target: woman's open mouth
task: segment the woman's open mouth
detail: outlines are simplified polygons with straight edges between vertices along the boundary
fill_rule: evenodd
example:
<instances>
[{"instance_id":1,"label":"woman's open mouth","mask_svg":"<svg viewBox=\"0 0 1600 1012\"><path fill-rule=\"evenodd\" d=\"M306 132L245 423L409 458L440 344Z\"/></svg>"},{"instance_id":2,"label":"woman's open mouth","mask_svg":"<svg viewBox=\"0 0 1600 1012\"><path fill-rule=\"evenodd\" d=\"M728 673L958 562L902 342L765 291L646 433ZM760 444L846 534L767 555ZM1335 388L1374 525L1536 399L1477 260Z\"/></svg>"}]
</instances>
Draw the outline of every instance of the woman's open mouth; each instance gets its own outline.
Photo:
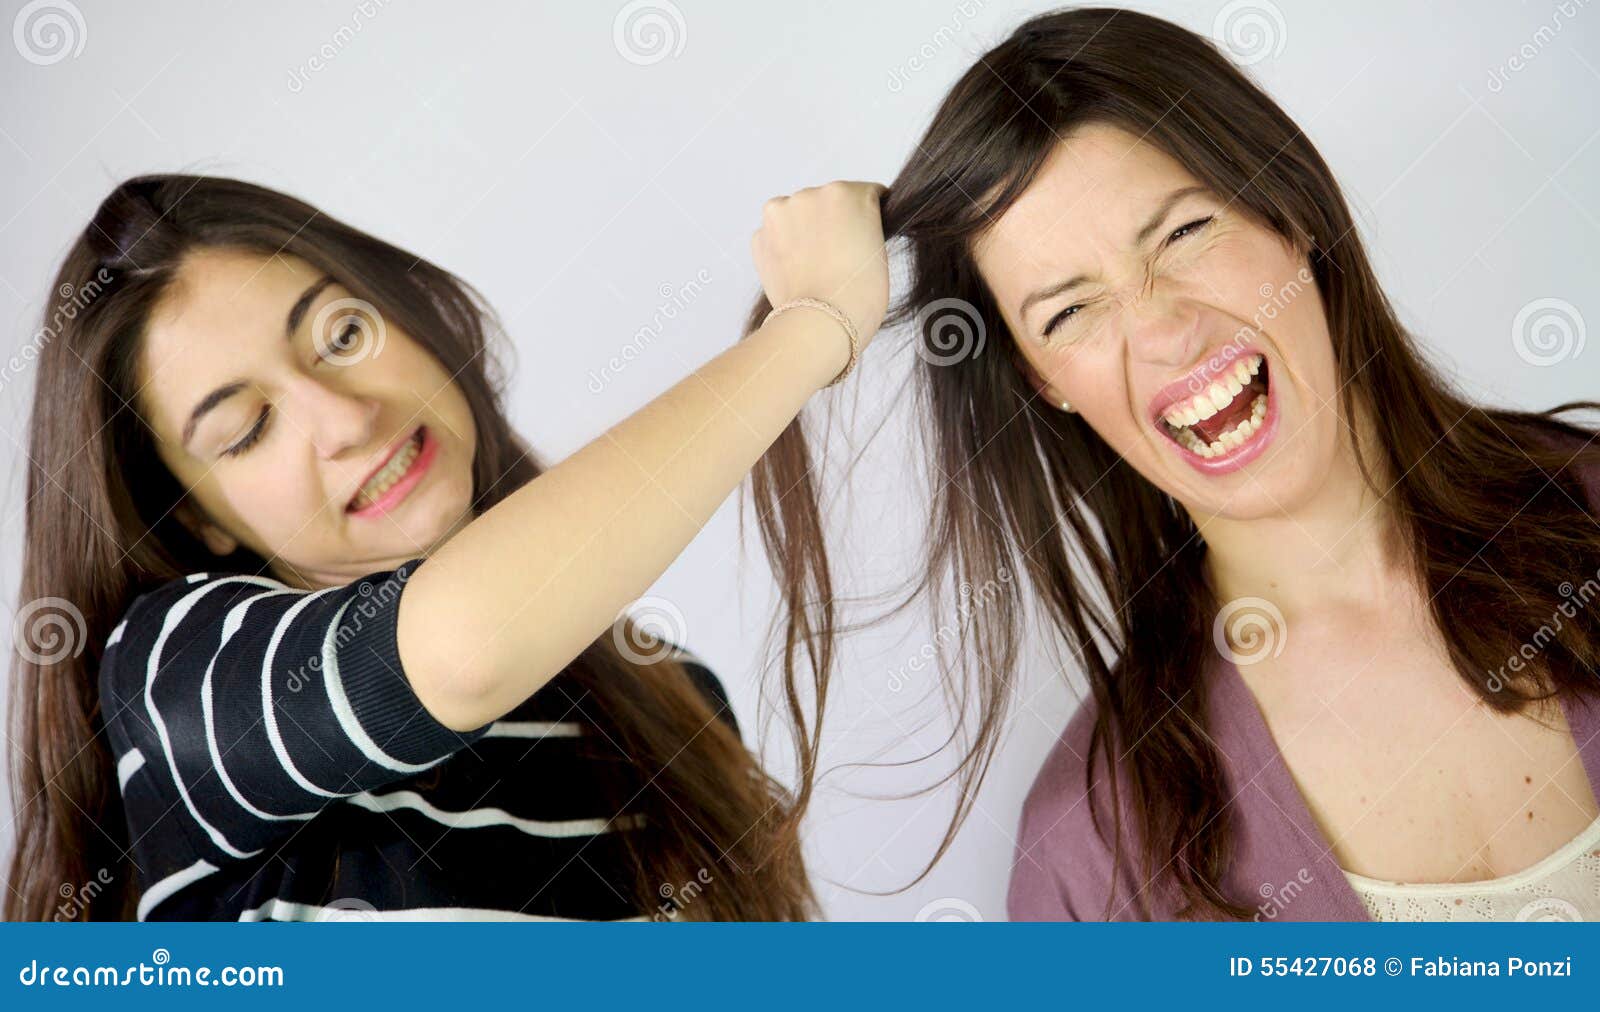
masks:
<instances>
[{"instance_id":1,"label":"woman's open mouth","mask_svg":"<svg viewBox=\"0 0 1600 1012\"><path fill-rule=\"evenodd\" d=\"M1259 454L1270 441L1277 427L1267 361L1262 354L1248 354L1235 359L1230 366L1198 373L1209 380L1197 393L1170 401L1160 412L1155 426L1183 451L1181 455L1192 465L1208 475L1236 470Z\"/></svg>"},{"instance_id":2,"label":"woman's open mouth","mask_svg":"<svg viewBox=\"0 0 1600 1012\"><path fill-rule=\"evenodd\" d=\"M438 443L426 426L419 426L409 439L393 452L387 461L370 476L347 505L346 512L352 516L371 517L383 515L404 499L422 479L437 452Z\"/></svg>"}]
</instances>

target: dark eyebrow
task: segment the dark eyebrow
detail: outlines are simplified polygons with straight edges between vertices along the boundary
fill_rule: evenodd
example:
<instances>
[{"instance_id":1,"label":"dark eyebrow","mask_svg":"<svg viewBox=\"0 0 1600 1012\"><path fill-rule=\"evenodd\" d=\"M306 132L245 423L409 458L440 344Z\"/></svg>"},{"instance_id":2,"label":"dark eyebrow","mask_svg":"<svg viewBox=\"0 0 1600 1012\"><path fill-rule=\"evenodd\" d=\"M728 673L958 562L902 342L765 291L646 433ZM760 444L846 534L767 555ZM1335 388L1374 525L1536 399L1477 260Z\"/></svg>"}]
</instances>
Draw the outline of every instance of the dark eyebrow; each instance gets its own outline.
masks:
<instances>
[{"instance_id":1,"label":"dark eyebrow","mask_svg":"<svg viewBox=\"0 0 1600 1012\"><path fill-rule=\"evenodd\" d=\"M1151 216L1135 235L1134 246L1142 246L1149 237L1164 221L1178 203L1191 195L1207 192L1208 188L1202 185L1194 185L1176 190L1167 195ZM1036 304L1058 296L1090 280L1087 275L1080 274L1070 279L1036 291L1024 299L1018 310L1018 318L1024 320L1029 309Z\"/></svg>"},{"instance_id":2,"label":"dark eyebrow","mask_svg":"<svg viewBox=\"0 0 1600 1012\"><path fill-rule=\"evenodd\" d=\"M245 388L246 383L234 381L217 388L205 396L192 410L183 428L180 444L186 449L199 423L205 415L227 399ZM285 337L292 339L310 305L320 292L336 280L330 276L322 276L304 290L290 309L286 318Z\"/></svg>"}]
</instances>

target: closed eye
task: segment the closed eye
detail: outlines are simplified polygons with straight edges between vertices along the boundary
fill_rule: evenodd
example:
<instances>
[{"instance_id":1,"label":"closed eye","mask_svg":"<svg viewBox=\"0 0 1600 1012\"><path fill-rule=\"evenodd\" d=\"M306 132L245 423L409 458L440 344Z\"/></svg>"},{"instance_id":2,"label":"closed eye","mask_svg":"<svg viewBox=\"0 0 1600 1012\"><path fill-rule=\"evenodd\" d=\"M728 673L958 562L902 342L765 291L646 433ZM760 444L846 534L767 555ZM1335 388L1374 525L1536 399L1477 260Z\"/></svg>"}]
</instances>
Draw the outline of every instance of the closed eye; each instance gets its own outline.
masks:
<instances>
[{"instance_id":1,"label":"closed eye","mask_svg":"<svg viewBox=\"0 0 1600 1012\"><path fill-rule=\"evenodd\" d=\"M237 442L223 451L226 456L237 456L243 453L260 440L265 429L267 417L270 409L270 405L264 405L255 423L247 433Z\"/></svg>"}]
</instances>

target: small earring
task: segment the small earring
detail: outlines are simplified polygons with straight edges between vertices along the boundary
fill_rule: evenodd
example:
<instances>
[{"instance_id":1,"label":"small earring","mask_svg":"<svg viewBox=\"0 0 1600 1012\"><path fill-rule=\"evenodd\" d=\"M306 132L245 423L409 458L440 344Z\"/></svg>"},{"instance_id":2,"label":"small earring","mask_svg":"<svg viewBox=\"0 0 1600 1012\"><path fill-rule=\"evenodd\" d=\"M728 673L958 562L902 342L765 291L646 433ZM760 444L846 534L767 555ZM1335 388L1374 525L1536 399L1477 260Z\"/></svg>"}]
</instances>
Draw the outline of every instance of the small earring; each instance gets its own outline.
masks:
<instances>
[{"instance_id":1,"label":"small earring","mask_svg":"<svg viewBox=\"0 0 1600 1012\"><path fill-rule=\"evenodd\" d=\"M1068 401L1063 399L1059 404L1060 409L1065 412L1071 413L1074 410Z\"/></svg>"}]
</instances>

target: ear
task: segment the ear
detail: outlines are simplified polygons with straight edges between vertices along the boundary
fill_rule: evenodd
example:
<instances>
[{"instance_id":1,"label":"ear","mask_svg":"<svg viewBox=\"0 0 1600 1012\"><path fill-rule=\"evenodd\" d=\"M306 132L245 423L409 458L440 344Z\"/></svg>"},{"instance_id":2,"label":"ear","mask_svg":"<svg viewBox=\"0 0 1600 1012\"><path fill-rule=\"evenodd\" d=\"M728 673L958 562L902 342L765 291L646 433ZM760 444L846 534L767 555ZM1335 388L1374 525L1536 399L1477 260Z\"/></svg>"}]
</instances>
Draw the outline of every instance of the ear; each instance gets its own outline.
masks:
<instances>
[{"instance_id":1,"label":"ear","mask_svg":"<svg viewBox=\"0 0 1600 1012\"><path fill-rule=\"evenodd\" d=\"M222 557L232 554L239 546L239 541L211 521L200 507L196 506L189 496L184 496L175 509L176 516L193 535L204 543L213 554Z\"/></svg>"}]
</instances>

